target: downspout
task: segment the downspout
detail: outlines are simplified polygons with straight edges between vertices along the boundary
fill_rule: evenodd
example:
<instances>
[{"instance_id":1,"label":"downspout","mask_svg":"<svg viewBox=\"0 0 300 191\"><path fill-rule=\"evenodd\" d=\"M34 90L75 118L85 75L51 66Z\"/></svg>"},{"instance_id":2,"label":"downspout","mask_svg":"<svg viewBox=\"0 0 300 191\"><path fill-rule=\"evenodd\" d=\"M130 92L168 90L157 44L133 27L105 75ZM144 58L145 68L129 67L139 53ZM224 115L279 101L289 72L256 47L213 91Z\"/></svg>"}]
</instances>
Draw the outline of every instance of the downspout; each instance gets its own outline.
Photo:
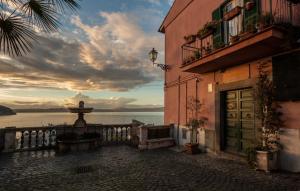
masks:
<instances>
[{"instance_id":1,"label":"downspout","mask_svg":"<svg viewBox=\"0 0 300 191\"><path fill-rule=\"evenodd\" d=\"M180 120L180 75L178 78L178 116L177 131L177 144L179 145L180 144L179 139L179 132L180 128L179 130Z\"/></svg>"}]
</instances>

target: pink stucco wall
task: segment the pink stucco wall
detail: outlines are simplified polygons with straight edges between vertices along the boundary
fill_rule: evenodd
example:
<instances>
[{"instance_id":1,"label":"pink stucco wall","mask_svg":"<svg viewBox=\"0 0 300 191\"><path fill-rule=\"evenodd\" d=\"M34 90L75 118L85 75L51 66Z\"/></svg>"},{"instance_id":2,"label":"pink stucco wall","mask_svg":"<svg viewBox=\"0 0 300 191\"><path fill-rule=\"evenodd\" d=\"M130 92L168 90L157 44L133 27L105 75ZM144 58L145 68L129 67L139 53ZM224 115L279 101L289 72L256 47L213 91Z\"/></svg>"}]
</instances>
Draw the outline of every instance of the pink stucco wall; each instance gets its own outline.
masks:
<instances>
[{"instance_id":1,"label":"pink stucco wall","mask_svg":"<svg viewBox=\"0 0 300 191\"><path fill-rule=\"evenodd\" d=\"M218 71L199 75L190 73L182 72L180 67L182 63L182 51L181 46L185 42L183 37L187 35L194 34L208 21L211 21L212 13L224 0L194 0L180 12L181 9L175 5L182 6L180 3L174 5L173 9L178 10L174 12L171 11L172 17L167 18L168 22L164 29L165 32L166 64L170 65L171 69L166 72L165 103L165 124L175 123L173 124L185 125L190 117L186 107L187 99L190 96L197 97L204 104L203 109L203 114L209 118L208 128L215 129L215 84L223 84L245 80L257 77L257 66L258 62L248 63L230 68L229 68L223 72ZM287 128L300 128L300 115L300 102L295 102L291 103L283 103L283 112L290 116ZM208 92L208 85L213 84L213 92ZM293 8L295 13L300 10L299 6ZM265 59L271 62L270 57ZM197 78L200 82L195 82ZM180 2L185 0L176 0ZM296 21L300 23L300 15L299 17L299 21ZM179 13L176 17L175 13Z\"/></svg>"}]
</instances>

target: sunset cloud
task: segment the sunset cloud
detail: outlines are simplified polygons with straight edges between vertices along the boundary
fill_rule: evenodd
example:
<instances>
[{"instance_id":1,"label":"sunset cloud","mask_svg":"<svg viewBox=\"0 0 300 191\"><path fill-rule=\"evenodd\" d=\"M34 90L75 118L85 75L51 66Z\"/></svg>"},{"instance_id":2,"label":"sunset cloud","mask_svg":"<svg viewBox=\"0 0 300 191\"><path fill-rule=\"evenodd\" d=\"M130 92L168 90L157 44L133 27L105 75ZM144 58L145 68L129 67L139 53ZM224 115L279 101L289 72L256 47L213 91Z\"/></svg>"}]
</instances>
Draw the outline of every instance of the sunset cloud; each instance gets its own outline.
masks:
<instances>
[{"instance_id":1,"label":"sunset cloud","mask_svg":"<svg viewBox=\"0 0 300 191\"><path fill-rule=\"evenodd\" d=\"M0 57L0 82L1 88L42 88L65 89L75 91L94 90L126 91L162 78L160 73L159 75L148 61L147 54L151 47L156 47L162 51L163 49L160 36L149 34L145 32L125 13L113 13L101 12L99 16L104 19L104 24L91 26L84 24L79 17L75 17L72 21L78 29L82 30L87 37L87 41L79 40L72 40L55 36L48 37L40 36L39 42L31 53L24 57L16 58Z\"/></svg>"}]
</instances>

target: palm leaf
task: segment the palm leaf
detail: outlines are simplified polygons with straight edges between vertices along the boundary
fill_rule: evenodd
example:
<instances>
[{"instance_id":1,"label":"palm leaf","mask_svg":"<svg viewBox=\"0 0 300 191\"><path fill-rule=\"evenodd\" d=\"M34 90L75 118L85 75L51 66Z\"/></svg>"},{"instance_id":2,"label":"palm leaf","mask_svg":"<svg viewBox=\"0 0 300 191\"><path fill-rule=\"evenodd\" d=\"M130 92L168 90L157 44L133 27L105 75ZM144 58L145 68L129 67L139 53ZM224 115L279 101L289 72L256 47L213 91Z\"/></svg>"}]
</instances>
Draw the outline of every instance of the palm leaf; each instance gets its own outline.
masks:
<instances>
[{"instance_id":1,"label":"palm leaf","mask_svg":"<svg viewBox=\"0 0 300 191\"><path fill-rule=\"evenodd\" d=\"M0 51L4 53L4 54L8 54L12 56L19 56L25 53L29 52L32 47L32 40L33 42L36 38L36 37L34 33L30 24L26 22L23 18L17 15L13 15L13 14L9 16L3 13L0 13Z\"/></svg>"},{"instance_id":2,"label":"palm leaf","mask_svg":"<svg viewBox=\"0 0 300 191\"><path fill-rule=\"evenodd\" d=\"M64 9L69 9L73 11L75 11L80 8L80 6L78 2L80 0L49 0L58 11L63 12L66 10Z\"/></svg>"},{"instance_id":3,"label":"palm leaf","mask_svg":"<svg viewBox=\"0 0 300 191\"><path fill-rule=\"evenodd\" d=\"M22 9L26 15L27 15L30 22L31 23L46 31L46 32L50 32L57 31L60 25L60 23L58 20L59 13L54 9L53 4L48 1L42 0L29 0L28 2L23 5Z\"/></svg>"}]
</instances>

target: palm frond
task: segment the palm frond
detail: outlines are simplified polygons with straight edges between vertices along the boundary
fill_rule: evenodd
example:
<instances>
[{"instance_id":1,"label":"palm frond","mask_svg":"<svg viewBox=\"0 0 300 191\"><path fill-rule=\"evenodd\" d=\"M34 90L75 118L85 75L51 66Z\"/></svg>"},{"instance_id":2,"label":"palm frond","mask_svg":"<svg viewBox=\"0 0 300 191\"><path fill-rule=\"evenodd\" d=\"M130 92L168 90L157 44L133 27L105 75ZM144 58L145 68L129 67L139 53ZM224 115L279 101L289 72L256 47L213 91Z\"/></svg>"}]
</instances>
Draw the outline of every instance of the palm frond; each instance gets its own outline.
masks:
<instances>
[{"instance_id":1,"label":"palm frond","mask_svg":"<svg viewBox=\"0 0 300 191\"><path fill-rule=\"evenodd\" d=\"M22 9L27 16L28 16L29 20L32 24L37 26L47 32L50 32L57 31L60 25L60 23L58 20L59 13L54 9L52 3L48 1L42 0L29 0L28 2L23 5Z\"/></svg>"},{"instance_id":2,"label":"palm frond","mask_svg":"<svg viewBox=\"0 0 300 191\"><path fill-rule=\"evenodd\" d=\"M63 12L67 9L69 9L73 11L75 11L80 8L80 6L78 2L80 0L49 0L58 11Z\"/></svg>"},{"instance_id":3,"label":"palm frond","mask_svg":"<svg viewBox=\"0 0 300 191\"><path fill-rule=\"evenodd\" d=\"M13 56L19 56L24 54L25 53L29 52L32 47L32 41L36 40L36 36L30 24L27 23L22 17L17 15L13 15L13 14L9 16L5 14L1 13L0 14L0 51L6 54Z\"/></svg>"}]
</instances>

